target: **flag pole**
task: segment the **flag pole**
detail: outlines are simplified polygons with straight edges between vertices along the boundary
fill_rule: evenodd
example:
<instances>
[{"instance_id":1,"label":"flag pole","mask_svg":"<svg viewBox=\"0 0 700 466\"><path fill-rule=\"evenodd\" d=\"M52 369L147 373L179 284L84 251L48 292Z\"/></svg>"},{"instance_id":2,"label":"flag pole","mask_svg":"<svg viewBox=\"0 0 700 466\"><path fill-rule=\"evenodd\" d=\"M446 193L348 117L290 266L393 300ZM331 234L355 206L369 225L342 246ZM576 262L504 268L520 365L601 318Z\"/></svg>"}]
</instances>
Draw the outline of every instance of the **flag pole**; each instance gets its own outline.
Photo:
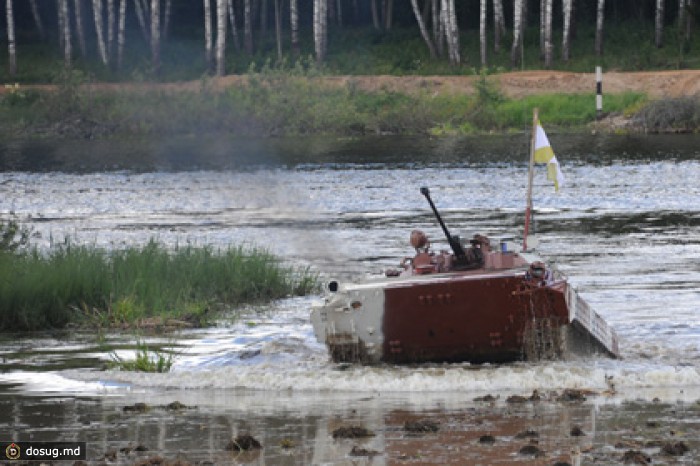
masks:
<instances>
[{"instance_id":1,"label":"flag pole","mask_svg":"<svg viewBox=\"0 0 700 466\"><path fill-rule=\"evenodd\" d=\"M527 252L527 237L528 239L530 225L532 208L532 190L534 171L534 159L536 135L538 120L538 108L533 108L533 120L530 145L530 154L528 176L527 195L526 202L525 219L523 243L523 252Z\"/></svg>"}]
</instances>

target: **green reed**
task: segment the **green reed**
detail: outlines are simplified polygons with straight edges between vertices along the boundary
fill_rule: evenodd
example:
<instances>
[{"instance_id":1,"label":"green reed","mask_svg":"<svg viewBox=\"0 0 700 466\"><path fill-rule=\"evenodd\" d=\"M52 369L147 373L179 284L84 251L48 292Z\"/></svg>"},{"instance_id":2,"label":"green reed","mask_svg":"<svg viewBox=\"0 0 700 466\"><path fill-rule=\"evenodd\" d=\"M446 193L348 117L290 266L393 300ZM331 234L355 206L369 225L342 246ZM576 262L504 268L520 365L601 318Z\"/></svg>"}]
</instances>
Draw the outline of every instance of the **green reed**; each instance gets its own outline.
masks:
<instances>
[{"instance_id":1,"label":"green reed","mask_svg":"<svg viewBox=\"0 0 700 466\"><path fill-rule=\"evenodd\" d=\"M217 311L244 303L268 301L292 295L303 295L315 290L316 276L307 269L297 269L281 264L277 258L262 249L235 247L220 250L209 247L178 246L173 252L152 240L145 246L110 252L87 246L63 245L43 254L35 250L13 253L0 251L0 330L28 330L64 327L69 324L136 325L140 319L155 317L184 319L197 325L214 316Z\"/></svg>"}]
</instances>

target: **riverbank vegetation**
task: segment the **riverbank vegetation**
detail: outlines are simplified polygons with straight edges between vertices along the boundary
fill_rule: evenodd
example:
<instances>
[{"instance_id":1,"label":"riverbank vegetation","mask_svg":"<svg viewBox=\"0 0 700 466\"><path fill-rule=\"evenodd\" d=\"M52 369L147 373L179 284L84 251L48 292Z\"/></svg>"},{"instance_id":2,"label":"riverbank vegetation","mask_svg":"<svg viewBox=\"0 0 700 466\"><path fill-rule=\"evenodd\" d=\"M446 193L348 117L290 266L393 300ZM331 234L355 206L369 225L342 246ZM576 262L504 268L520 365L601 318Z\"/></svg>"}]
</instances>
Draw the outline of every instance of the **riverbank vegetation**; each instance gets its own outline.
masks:
<instances>
[{"instance_id":1,"label":"riverbank vegetation","mask_svg":"<svg viewBox=\"0 0 700 466\"><path fill-rule=\"evenodd\" d=\"M307 269L299 270L281 264L278 259L264 250L233 247L220 251L207 247L183 246L171 251L151 240L146 246L108 252L89 246L76 246L68 243L56 246L47 252L24 248L0 251L0 331L20 331L64 327L70 324L111 327L118 326L129 328L151 323L198 326L207 323L222 311L245 303L264 302L293 295L304 295L316 290L316 276ZM8 228L3 222L2 231Z\"/></svg>"},{"instance_id":2,"label":"riverbank vegetation","mask_svg":"<svg viewBox=\"0 0 700 466\"><path fill-rule=\"evenodd\" d=\"M71 74L56 91L15 88L0 99L0 115L4 136L89 138L176 135L197 135L219 133L238 135L271 136L321 134L338 135L389 134L462 134L496 131L521 131L529 127L533 107L540 106L542 119L550 126L574 129L581 129L596 119L594 93L572 94L550 94L513 99L505 97L486 74L476 78L473 94L435 94L427 82L424 89L417 92L399 92L380 87L373 90L363 89L351 78L340 84L317 74L313 66L305 67L301 64L291 69L267 67L249 74L241 83L220 89L204 78L198 89L172 91L134 88L111 90L78 86L79 78ZM606 112L623 113L640 110L647 98L641 93L625 93L606 96Z\"/></svg>"}]
</instances>

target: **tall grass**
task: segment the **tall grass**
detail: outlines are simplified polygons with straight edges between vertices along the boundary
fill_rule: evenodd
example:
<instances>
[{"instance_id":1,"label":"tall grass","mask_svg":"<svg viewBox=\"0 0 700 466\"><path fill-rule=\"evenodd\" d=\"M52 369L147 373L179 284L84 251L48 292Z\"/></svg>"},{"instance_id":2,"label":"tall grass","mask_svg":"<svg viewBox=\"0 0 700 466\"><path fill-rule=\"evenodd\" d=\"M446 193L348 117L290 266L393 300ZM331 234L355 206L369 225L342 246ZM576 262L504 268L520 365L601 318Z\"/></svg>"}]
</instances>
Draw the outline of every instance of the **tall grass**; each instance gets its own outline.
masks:
<instances>
[{"instance_id":1,"label":"tall grass","mask_svg":"<svg viewBox=\"0 0 700 466\"><path fill-rule=\"evenodd\" d=\"M132 248L110 253L88 246L63 245L43 255L35 251L20 253L0 252L0 330L27 330L63 327L70 323L92 322L105 325L125 323L132 324L142 318L153 316L186 318L198 322L210 316L219 308L249 302L272 300L291 295L304 295L316 287L316 276L307 270L297 270L281 265L275 257L263 250L234 247L221 251L208 247L181 247L172 252L153 241L141 248Z\"/></svg>"}]
</instances>

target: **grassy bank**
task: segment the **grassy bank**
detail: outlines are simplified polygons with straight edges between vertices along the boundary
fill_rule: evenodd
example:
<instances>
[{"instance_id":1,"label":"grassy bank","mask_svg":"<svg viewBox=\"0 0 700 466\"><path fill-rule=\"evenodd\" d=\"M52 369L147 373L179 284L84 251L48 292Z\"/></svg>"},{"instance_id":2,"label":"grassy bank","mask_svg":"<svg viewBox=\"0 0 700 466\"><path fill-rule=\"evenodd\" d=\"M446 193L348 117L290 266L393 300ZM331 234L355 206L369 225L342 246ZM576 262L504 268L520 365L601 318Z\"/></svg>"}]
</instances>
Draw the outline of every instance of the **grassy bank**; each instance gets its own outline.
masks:
<instances>
[{"instance_id":1,"label":"grassy bank","mask_svg":"<svg viewBox=\"0 0 700 466\"><path fill-rule=\"evenodd\" d=\"M93 247L64 245L42 255L38 251L0 252L0 330L17 331L63 327L69 324L112 325L136 325L141 320L151 317L183 319L198 326L216 315L216 311L245 303L267 301L293 295L302 295L310 292L316 287L316 277L307 270L296 270L281 265L277 259L265 251L235 247L220 251L205 247L180 247L170 252L153 241L144 247L108 252Z\"/></svg>"},{"instance_id":2,"label":"grassy bank","mask_svg":"<svg viewBox=\"0 0 700 466\"><path fill-rule=\"evenodd\" d=\"M381 88L374 90L361 89L351 78L341 85L321 80L313 69L298 66L292 69L267 68L249 74L241 83L217 90L208 80L203 80L199 89L172 91L157 88L145 89L98 90L81 87L81 76L71 72L55 92L15 87L0 99L0 131L6 137L20 136L33 137L37 136L94 138L154 135L198 135L224 132L235 135L269 136L321 134L336 135L389 134L433 134L523 130L529 126L533 107L540 107L542 119L550 126L581 128L595 120L594 94L554 94L512 99L505 97L485 74L476 79L473 94L436 94L428 88L414 92L399 92ZM636 111L643 106L646 97L638 92L606 96L606 111L616 113Z\"/></svg>"}]
</instances>

